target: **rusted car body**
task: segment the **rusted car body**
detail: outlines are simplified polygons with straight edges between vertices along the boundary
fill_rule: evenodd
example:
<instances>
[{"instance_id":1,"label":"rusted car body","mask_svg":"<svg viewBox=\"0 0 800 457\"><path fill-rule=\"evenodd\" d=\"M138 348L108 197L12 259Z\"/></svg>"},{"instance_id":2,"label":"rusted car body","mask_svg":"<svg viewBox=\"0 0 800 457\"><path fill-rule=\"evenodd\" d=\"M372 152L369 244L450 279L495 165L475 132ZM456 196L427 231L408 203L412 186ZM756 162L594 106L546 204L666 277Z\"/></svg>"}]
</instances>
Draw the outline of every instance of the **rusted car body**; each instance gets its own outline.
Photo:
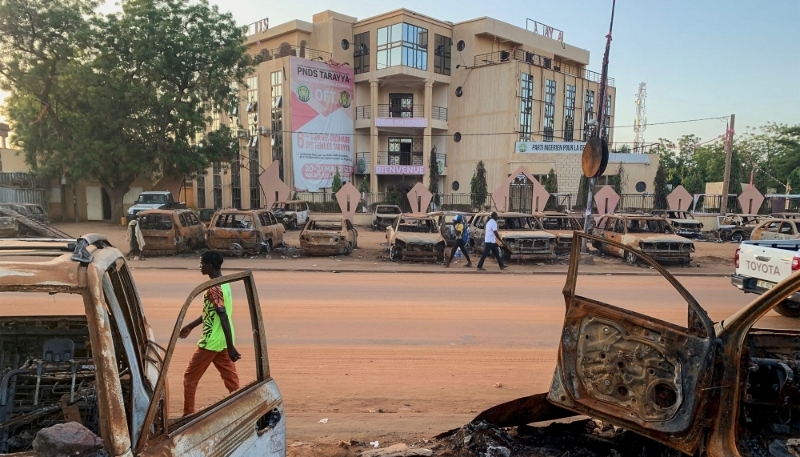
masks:
<instances>
[{"instance_id":1,"label":"rusted car body","mask_svg":"<svg viewBox=\"0 0 800 457\"><path fill-rule=\"evenodd\" d=\"M142 252L152 255L162 255L175 254L197 249L205 245L206 227L191 210L183 210L157 209L140 211L137 215L139 227L145 242Z\"/></svg>"},{"instance_id":2,"label":"rusted car body","mask_svg":"<svg viewBox=\"0 0 800 457\"><path fill-rule=\"evenodd\" d=\"M306 255L334 255L343 254L348 255L357 248L358 232L349 220L343 217L322 217L316 216L310 218L300 234L301 254Z\"/></svg>"},{"instance_id":3,"label":"rusted car body","mask_svg":"<svg viewBox=\"0 0 800 457\"><path fill-rule=\"evenodd\" d=\"M396 217L394 221L386 230L386 236L390 258L394 260L411 259L417 259L443 261L446 243L440 232L436 218L425 214L404 214Z\"/></svg>"},{"instance_id":4,"label":"rusted car body","mask_svg":"<svg viewBox=\"0 0 800 457\"><path fill-rule=\"evenodd\" d=\"M689 240L674 233L670 224L664 218L653 216L617 214L609 214L601 217L593 230L593 234L601 238L614 241L641 251L654 258L659 262L676 262L688 265L691 260L691 254L695 251L694 244ZM611 247L611 244L596 243L595 248L605 253L619 257L627 255L626 260L631 264L638 263L638 258L626 251Z\"/></svg>"},{"instance_id":5,"label":"rusted car body","mask_svg":"<svg viewBox=\"0 0 800 457\"><path fill-rule=\"evenodd\" d=\"M17 237L19 234L19 229L16 218L9 216L4 216L0 215L0 238L6 238Z\"/></svg>"},{"instance_id":6,"label":"rusted car body","mask_svg":"<svg viewBox=\"0 0 800 457\"><path fill-rule=\"evenodd\" d=\"M271 211L278 221L282 223L286 229L294 230L298 227L303 227L306 223L310 215L310 210L307 202L300 200L291 200L293 201L275 202L272 206Z\"/></svg>"},{"instance_id":7,"label":"rusted car body","mask_svg":"<svg viewBox=\"0 0 800 457\"><path fill-rule=\"evenodd\" d=\"M372 218L372 228L375 230L384 230L394 223L395 219L403 213L400 207L396 205L376 205Z\"/></svg>"},{"instance_id":8,"label":"rusted car body","mask_svg":"<svg viewBox=\"0 0 800 457\"><path fill-rule=\"evenodd\" d=\"M26 301L44 296L57 303L50 315L0 316L1 368L3 372L0 393L0 454L29 455L32 442L39 430L69 421L77 421L101 438L105 455L122 457L147 456L265 455L272 457L285 457L285 423L282 398L269 369L261 310L254 280L250 271L229 275L202 283L190 293L180 310L166 348L158 344L154 331L148 324L137 290L124 256L101 235L89 234L72 241L0 240L0 256L13 256L15 247L28 253L34 249L39 257L29 257L29 261L0 261L0 301L22 310ZM169 370L184 369L171 366L180 330L190 304L209 287L225 283L245 289L245 294L236 297L237 305L250 319L246 334L252 333L256 373L255 380L213 404L189 416L170 418L167 379Z\"/></svg>"},{"instance_id":9,"label":"rusted car body","mask_svg":"<svg viewBox=\"0 0 800 457\"><path fill-rule=\"evenodd\" d=\"M575 214L556 212L539 212L534 214L545 231L556 236L556 247L555 249L557 254L568 254L571 248L574 231L582 231L583 229L581 222Z\"/></svg>"},{"instance_id":10,"label":"rusted car body","mask_svg":"<svg viewBox=\"0 0 800 457\"><path fill-rule=\"evenodd\" d=\"M453 246L457 240L454 224L454 220L457 215L461 215L463 219L464 223L468 225L473 214L471 213L455 211L441 211L428 213L431 216L435 217L440 228L440 232L445 241L447 246Z\"/></svg>"},{"instance_id":11,"label":"rusted car body","mask_svg":"<svg viewBox=\"0 0 800 457\"><path fill-rule=\"evenodd\" d=\"M36 204L23 204L28 210L31 218L43 224L50 224L50 219L48 215L40 205Z\"/></svg>"},{"instance_id":12,"label":"rusted car body","mask_svg":"<svg viewBox=\"0 0 800 457\"><path fill-rule=\"evenodd\" d=\"M750 237L751 240L783 240L800 239L800 220L796 219L769 219L755 226L752 231Z\"/></svg>"},{"instance_id":13,"label":"rusted car body","mask_svg":"<svg viewBox=\"0 0 800 457\"><path fill-rule=\"evenodd\" d=\"M775 218L782 219L800 219L800 213L796 212L782 212L778 213L772 213L771 217Z\"/></svg>"},{"instance_id":14,"label":"rusted car body","mask_svg":"<svg viewBox=\"0 0 800 457\"><path fill-rule=\"evenodd\" d=\"M209 248L234 255L241 255L245 252L254 253L270 253L272 248L283 244L285 228L276 218L271 211L260 209L262 210L222 210L215 213L208 228L206 236L206 243Z\"/></svg>"},{"instance_id":15,"label":"rusted car body","mask_svg":"<svg viewBox=\"0 0 800 457\"><path fill-rule=\"evenodd\" d=\"M502 426L513 426L578 415L586 415L645 436L688 455L715 457L741 457L794 455L786 451L787 441L800 437L800 364L796 361L800 347L800 331L755 328L756 323L773 308L800 289L800 272L796 273L728 318L715 324L691 294L653 258L620 243L590 235L578 234L572 249L569 270L563 292L566 310L554 376L548 393L525 397L493 407L475 418ZM578 293L580 262L580 240L584 237L591 243L609 244L608 249L629 252L661 275L687 304L686 324L679 325L640 314Z\"/></svg>"},{"instance_id":16,"label":"rusted car body","mask_svg":"<svg viewBox=\"0 0 800 457\"><path fill-rule=\"evenodd\" d=\"M686 211L664 210L655 210L650 213L654 216L665 218L670 224L674 232L680 236L689 237L700 237L703 225L700 221L694 218L691 214Z\"/></svg>"},{"instance_id":17,"label":"rusted car body","mask_svg":"<svg viewBox=\"0 0 800 457\"><path fill-rule=\"evenodd\" d=\"M770 218L769 216L753 215L747 215L732 214L725 216L718 216L718 223L720 239L738 243L749 239L754 228L765 220Z\"/></svg>"},{"instance_id":18,"label":"rusted car body","mask_svg":"<svg viewBox=\"0 0 800 457\"><path fill-rule=\"evenodd\" d=\"M498 213L497 225L501 252L506 260L517 259L525 259L542 260L555 258L556 236L543 230L539 220L529 214L510 212ZM470 223L470 244L474 249L482 250L484 246L485 232L485 226L491 217L489 212L475 214Z\"/></svg>"}]
</instances>

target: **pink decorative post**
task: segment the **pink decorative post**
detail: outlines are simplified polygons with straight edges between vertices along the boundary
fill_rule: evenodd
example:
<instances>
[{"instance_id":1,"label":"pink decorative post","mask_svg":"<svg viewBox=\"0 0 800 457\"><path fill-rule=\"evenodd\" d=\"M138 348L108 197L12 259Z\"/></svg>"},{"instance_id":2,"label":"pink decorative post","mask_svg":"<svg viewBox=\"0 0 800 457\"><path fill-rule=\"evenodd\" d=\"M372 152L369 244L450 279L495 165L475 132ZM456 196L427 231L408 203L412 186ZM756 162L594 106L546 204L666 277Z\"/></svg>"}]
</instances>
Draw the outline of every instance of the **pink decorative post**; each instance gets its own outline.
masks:
<instances>
[{"instance_id":1,"label":"pink decorative post","mask_svg":"<svg viewBox=\"0 0 800 457\"><path fill-rule=\"evenodd\" d=\"M415 185L408 193L407 196L411 209L411 213L423 213L427 212L430 203L434 195L420 182Z\"/></svg>"},{"instance_id":2,"label":"pink decorative post","mask_svg":"<svg viewBox=\"0 0 800 457\"><path fill-rule=\"evenodd\" d=\"M266 169L259 175L259 183L266 196L266 208L271 208L275 202L288 200L292 191L279 177L279 162L276 160Z\"/></svg>"},{"instance_id":3,"label":"pink decorative post","mask_svg":"<svg viewBox=\"0 0 800 457\"><path fill-rule=\"evenodd\" d=\"M667 197L668 209L675 211L688 211L693 201L692 195L681 185L678 185Z\"/></svg>"},{"instance_id":4,"label":"pink decorative post","mask_svg":"<svg viewBox=\"0 0 800 457\"><path fill-rule=\"evenodd\" d=\"M594 200L599 215L613 213L620 201L620 197L611 186L605 185L594 196Z\"/></svg>"},{"instance_id":5,"label":"pink decorative post","mask_svg":"<svg viewBox=\"0 0 800 457\"><path fill-rule=\"evenodd\" d=\"M749 187L743 191L741 195L737 198L744 214L757 214L764 201L764 196L754 187Z\"/></svg>"},{"instance_id":6,"label":"pink decorative post","mask_svg":"<svg viewBox=\"0 0 800 457\"><path fill-rule=\"evenodd\" d=\"M545 207L550 195L538 181L532 175L528 169L524 166L520 166L491 194L498 212L506 212L510 209L509 200L510 185L516 180L518 176L522 175L533 183L532 204L530 210L531 213L539 211L543 211Z\"/></svg>"},{"instance_id":7,"label":"pink decorative post","mask_svg":"<svg viewBox=\"0 0 800 457\"><path fill-rule=\"evenodd\" d=\"M357 188L348 181L335 195L339 206L344 217L354 223L354 217L361 195Z\"/></svg>"}]
</instances>

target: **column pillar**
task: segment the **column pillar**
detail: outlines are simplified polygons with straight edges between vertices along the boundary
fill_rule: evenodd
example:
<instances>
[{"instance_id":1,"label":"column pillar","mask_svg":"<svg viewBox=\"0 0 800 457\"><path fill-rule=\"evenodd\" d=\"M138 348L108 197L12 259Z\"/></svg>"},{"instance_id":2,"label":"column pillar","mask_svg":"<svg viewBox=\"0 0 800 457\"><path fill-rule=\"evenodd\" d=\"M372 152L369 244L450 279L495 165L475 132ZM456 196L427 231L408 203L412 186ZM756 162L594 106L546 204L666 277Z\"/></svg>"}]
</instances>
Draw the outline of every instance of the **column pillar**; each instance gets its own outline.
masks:
<instances>
[{"instance_id":1,"label":"column pillar","mask_svg":"<svg viewBox=\"0 0 800 457\"><path fill-rule=\"evenodd\" d=\"M422 181L426 188L430 186L429 170L431 149L432 148L431 125L432 103L432 94L433 80L425 80L424 99L424 116L426 120L426 127L424 128L423 145L423 164L425 167L425 173Z\"/></svg>"},{"instance_id":2,"label":"column pillar","mask_svg":"<svg viewBox=\"0 0 800 457\"><path fill-rule=\"evenodd\" d=\"M379 83L376 79L370 82L370 132L370 168L369 172L370 188L370 192L374 194L378 192L378 178L375 172L375 168L378 163L378 154L379 146L378 129L376 126L376 118L378 114Z\"/></svg>"}]
</instances>

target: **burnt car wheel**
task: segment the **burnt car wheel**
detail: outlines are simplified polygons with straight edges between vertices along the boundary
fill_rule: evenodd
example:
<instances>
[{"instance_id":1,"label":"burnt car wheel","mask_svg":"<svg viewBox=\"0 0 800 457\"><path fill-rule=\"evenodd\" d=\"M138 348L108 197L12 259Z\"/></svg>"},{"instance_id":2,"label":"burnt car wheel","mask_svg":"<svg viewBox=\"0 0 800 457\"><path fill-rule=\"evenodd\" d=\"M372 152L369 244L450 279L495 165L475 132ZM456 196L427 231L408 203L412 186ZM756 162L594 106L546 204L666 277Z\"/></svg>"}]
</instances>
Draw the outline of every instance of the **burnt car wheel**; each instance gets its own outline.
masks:
<instances>
[{"instance_id":1,"label":"burnt car wheel","mask_svg":"<svg viewBox=\"0 0 800 457\"><path fill-rule=\"evenodd\" d=\"M800 317L800 303L799 303L786 300L779 304L775 306L774 310L779 314L783 316L789 317L796 318Z\"/></svg>"},{"instance_id":2,"label":"burnt car wheel","mask_svg":"<svg viewBox=\"0 0 800 457\"><path fill-rule=\"evenodd\" d=\"M353 251L354 248L352 243L349 243L348 246L345 251L345 255L350 255Z\"/></svg>"},{"instance_id":3,"label":"burnt car wheel","mask_svg":"<svg viewBox=\"0 0 800 457\"><path fill-rule=\"evenodd\" d=\"M731 234L730 239L733 242L740 243L744 240L744 236L742 232L738 231Z\"/></svg>"},{"instance_id":4,"label":"burnt car wheel","mask_svg":"<svg viewBox=\"0 0 800 457\"><path fill-rule=\"evenodd\" d=\"M391 245L389 254L391 260L402 260L402 249L398 248L394 246L392 246Z\"/></svg>"},{"instance_id":5,"label":"burnt car wheel","mask_svg":"<svg viewBox=\"0 0 800 457\"><path fill-rule=\"evenodd\" d=\"M437 251L437 257L436 257L438 262L443 262L445 259L445 254L444 249Z\"/></svg>"},{"instance_id":6,"label":"burnt car wheel","mask_svg":"<svg viewBox=\"0 0 800 457\"><path fill-rule=\"evenodd\" d=\"M291 230L295 230L297 227L297 221L295 220L291 220L289 224L289 229Z\"/></svg>"},{"instance_id":7,"label":"burnt car wheel","mask_svg":"<svg viewBox=\"0 0 800 457\"><path fill-rule=\"evenodd\" d=\"M241 257L243 255L244 251L242 246L238 243L232 243L229 247L231 254L237 257Z\"/></svg>"},{"instance_id":8,"label":"burnt car wheel","mask_svg":"<svg viewBox=\"0 0 800 457\"><path fill-rule=\"evenodd\" d=\"M626 251L625 256L625 260L628 264L633 265L637 265L639 261L639 258L631 251Z\"/></svg>"},{"instance_id":9,"label":"burnt car wheel","mask_svg":"<svg viewBox=\"0 0 800 457\"><path fill-rule=\"evenodd\" d=\"M268 255L271 254L272 250L272 240L268 240L262 245L261 252L266 254Z\"/></svg>"}]
</instances>

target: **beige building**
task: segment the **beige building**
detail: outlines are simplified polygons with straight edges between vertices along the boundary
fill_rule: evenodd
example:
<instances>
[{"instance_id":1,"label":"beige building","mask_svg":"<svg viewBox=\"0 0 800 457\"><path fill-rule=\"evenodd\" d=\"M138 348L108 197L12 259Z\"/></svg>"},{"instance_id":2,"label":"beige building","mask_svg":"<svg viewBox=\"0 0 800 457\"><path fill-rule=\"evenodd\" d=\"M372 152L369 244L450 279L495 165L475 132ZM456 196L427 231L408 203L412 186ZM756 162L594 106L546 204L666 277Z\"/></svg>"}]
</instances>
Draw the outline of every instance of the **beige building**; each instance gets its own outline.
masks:
<instances>
[{"instance_id":1,"label":"beige building","mask_svg":"<svg viewBox=\"0 0 800 457\"><path fill-rule=\"evenodd\" d=\"M214 124L229 124L237 131L241 152L238 162L216 166L194 183L197 207L256 207L265 204L256 177L274 160L281 162L281 177L293 190L320 190L295 181L292 133L302 129L292 124L295 99L291 62L299 58L353 70L351 166L342 178L358 186L368 178L370 192L383 192L400 182L428 184L430 155L435 153L440 193L466 193L478 160L485 162L490 192L521 164L539 176L553 168L559 178L559 192L577 192L579 173L579 151L589 132L587 121L595 118L599 107L599 74L589 70L589 51L564 43L562 31L530 21L527 29L486 17L458 23L447 22L402 9L361 20L327 10L313 16L312 22L297 20L269 28L265 19L248 26L248 51L262 60L240 91L242 101L236 109L214 115ZM613 126L615 103L614 78L610 78L606 102L608 127ZM647 175L651 164L639 160L626 166L643 168L634 174ZM564 144L555 152L539 152L543 143ZM520 153L519 141L531 146ZM613 140L613 129L608 130L609 141ZM618 169L609 166L610 175Z\"/></svg>"}]
</instances>

